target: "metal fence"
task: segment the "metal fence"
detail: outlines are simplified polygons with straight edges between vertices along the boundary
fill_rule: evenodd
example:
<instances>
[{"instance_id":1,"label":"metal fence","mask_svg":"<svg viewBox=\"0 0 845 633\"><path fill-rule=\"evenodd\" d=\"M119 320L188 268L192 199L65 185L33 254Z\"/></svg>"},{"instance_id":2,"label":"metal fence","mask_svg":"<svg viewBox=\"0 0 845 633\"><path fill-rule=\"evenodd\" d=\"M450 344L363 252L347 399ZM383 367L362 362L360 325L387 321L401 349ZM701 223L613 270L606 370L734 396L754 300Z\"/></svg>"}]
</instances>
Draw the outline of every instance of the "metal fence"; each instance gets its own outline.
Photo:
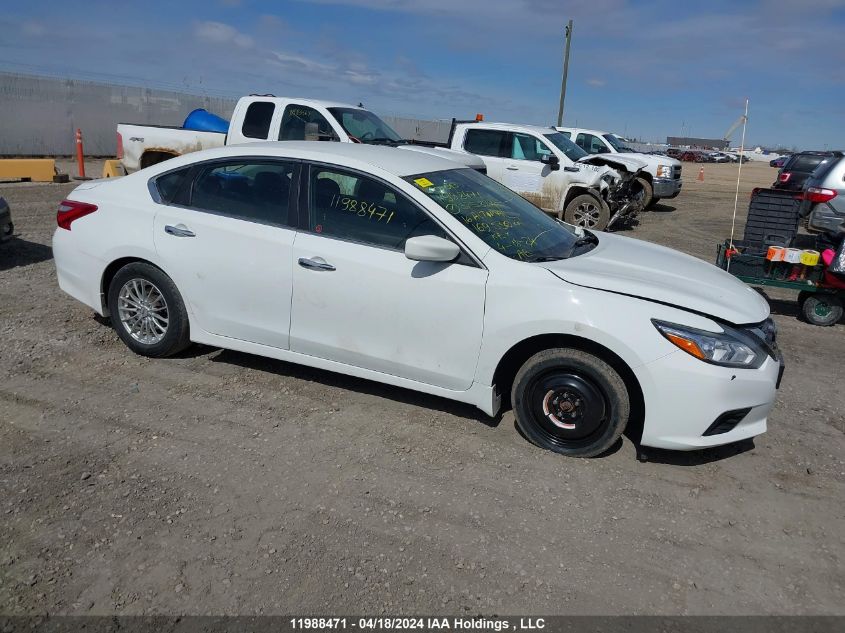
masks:
<instances>
[{"instance_id":1,"label":"metal fence","mask_svg":"<svg viewBox=\"0 0 845 633\"><path fill-rule=\"evenodd\" d=\"M188 113L195 108L204 108L226 118L230 117L237 101L223 97L213 97L162 90L85 81L4 73L0 73L0 156L72 155L75 151L75 130L79 128L83 130L85 151L87 155L112 156L116 153L116 127L118 122L128 122L167 125L180 125Z\"/></svg>"}]
</instances>

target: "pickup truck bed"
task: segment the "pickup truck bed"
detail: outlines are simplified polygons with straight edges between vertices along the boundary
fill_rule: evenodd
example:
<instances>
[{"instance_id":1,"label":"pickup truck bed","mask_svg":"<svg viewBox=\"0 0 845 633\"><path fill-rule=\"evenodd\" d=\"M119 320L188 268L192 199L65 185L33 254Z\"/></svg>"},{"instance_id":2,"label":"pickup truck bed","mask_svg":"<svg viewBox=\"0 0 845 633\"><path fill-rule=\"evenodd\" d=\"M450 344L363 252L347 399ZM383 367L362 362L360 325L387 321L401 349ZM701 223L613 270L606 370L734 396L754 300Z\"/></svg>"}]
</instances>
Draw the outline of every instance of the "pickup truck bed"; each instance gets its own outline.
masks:
<instances>
[{"instance_id":1,"label":"pickup truck bed","mask_svg":"<svg viewBox=\"0 0 845 633\"><path fill-rule=\"evenodd\" d=\"M176 156L205 149L225 146L226 133L189 130L176 126L147 125L119 123L117 128L118 140L118 155L128 174L148 166Z\"/></svg>"}]
</instances>

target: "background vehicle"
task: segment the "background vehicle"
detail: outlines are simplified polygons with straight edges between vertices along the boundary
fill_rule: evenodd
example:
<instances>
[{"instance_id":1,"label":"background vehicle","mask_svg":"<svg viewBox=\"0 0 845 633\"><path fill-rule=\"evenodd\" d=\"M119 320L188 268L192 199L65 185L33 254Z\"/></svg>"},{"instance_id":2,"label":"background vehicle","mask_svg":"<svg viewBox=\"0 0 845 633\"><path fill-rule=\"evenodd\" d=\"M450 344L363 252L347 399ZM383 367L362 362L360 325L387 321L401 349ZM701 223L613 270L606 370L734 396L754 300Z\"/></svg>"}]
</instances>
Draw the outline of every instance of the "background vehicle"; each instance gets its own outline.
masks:
<instances>
[{"instance_id":1,"label":"background vehicle","mask_svg":"<svg viewBox=\"0 0 845 633\"><path fill-rule=\"evenodd\" d=\"M768 162L771 167L782 168L785 164L791 157L793 155L783 155Z\"/></svg>"},{"instance_id":2,"label":"background vehicle","mask_svg":"<svg viewBox=\"0 0 845 633\"><path fill-rule=\"evenodd\" d=\"M234 144L281 140L303 140L349 142L387 145L436 155L456 160L471 168L484 170L484 162L464 153L451 153L446 150L410 145L376 115L362 107L320 100L251 95L238 100L227 133L199 131L167 126L138 125L121 123L117 126L118 154L127 173L191 152Z\"/></svg>"},{"instance_id":3,"label":"background vehicle","mask_svg":"<svg viewBox=\"0 0 845 633\"><path fill-rule=\"evenodd\" d=\"M772 187L776 189L785 189L795 191L802 191L805 183L817 169L835 160L842 158L844 152L838 151L806 151L793 154L784 165Z\"/></svg>"},{"instance_id":4,"label":"background vehicle","mask_svg":"<svg viewBox=\"0 0 845 633\"><path fill-rule=\"evenodd\" d=\"M630 148L617 136L611 133L601 131L566 127L557 127L558 130L572 140L589 154L616 154L623 153L642 159L646 164L641 177L641 184L644 190L644 206L648 207L663 198L671 199L679 195L682 186L681 173L682 167L680 161L672 158L636 152Z\"/></svg>"},{"instance_id":5,"label":"background vehicle","mask_svg":"<svg viewBox=\"0 0 845 633\"><path fill-rule=\"evenodd\" d=\"M719 163L725 163L732 162L730 156L722 152L709 152L709 156L712 162Z\"/></svg>"},{"instance_id":6,"label":"background vehicle","mask_svg":"<svg viewBox=\"0 0 845 633\"><path fill-rule=\"evenodd\" d=\"M122 178L83 183L59 206L53 249L60 288L102 315L108 315L119 337L135 352L156 358L173 354L193 341L334 371L467 402L494 416L508 393L521 431L539 446L572 456L595 456L613 445L637 411L644 411L642 445L687 450L724 444L763 433L773 403L780 364L767 304L744 284L701 260L639 240L589 232L555 221L506 187L472 170L433 155L349 144L291 142L221 148L178 158Z\"/></svg>"},{"instance_id":7,"label":"background vehicle","mask_svg":"<svg viewBox=\"0 0 845 633\"><path fill-rule=\"evenodd\" d=\"M845 157L831 158L822 162L805 182L803 188L803 199L800 210L801 217L806 218L806 225L809 230L816 232L838 233L839 229L845 219Z\"/></svg>"},{"instance_id":8,"label":"background vehicle","mask_svg":"<svg viewBox=\"0 0 845 633\"><path fill-rule=\"evenodd\" d=\"M505 123L453 120L447 143L429 141L424 144L433 147L447 147L454 151L475 154L485 161L488 175L512 189L542 209L572 224L598 230L612 227L619 222L633 219L642 208L644 192L638 181L648 163L634 155L620 154L591 156L553 128Z\"/></svg>"},{"instance_id":9,"label":"background vehicle","mask_svg":"<svg viewBox=\"0 0 845 633\"><path fill-rule=\"evenodd\" d=\"M11 237L14 231L14 227L11 216L11 212L6 200L2 197L0 197L0 241L4 241L10 237Z\"/></svg>"}]
</instances>

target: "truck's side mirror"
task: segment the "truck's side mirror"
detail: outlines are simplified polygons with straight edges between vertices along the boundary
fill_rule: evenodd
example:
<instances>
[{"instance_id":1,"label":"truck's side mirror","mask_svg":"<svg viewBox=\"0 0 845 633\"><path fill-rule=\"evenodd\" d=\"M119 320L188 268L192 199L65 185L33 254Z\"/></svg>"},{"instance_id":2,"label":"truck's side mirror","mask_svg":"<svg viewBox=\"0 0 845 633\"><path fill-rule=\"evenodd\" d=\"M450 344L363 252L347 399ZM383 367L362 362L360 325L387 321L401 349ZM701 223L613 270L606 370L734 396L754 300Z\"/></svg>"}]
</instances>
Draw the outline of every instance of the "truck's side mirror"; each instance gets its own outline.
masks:
<instances>
[{"instance_id":1,"label":"truck's side mirror","mask_svg":"<svg viewBox=\"0 0 845 633\"><path fill-rule=\"evenodd\" d=\"M557 155L551 154L540 154L540 161L545 164L548 165L551 171L556 171L560 169L560 161Z\"/></svg>"}]
</instances>

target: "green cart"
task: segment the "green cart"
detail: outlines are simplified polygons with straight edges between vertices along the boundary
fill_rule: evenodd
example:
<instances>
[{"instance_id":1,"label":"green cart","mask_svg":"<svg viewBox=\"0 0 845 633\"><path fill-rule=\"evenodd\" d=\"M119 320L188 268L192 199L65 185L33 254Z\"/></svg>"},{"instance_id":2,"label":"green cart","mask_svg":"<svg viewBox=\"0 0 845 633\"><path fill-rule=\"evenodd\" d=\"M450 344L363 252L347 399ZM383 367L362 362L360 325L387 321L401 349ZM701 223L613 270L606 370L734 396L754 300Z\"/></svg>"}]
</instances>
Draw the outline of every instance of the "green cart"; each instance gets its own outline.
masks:
<instances>
[{"instance_id":1,"label":"green cart","mask_svg":"<svg viewBox=\"0 0 845 633\"><path fill-rule=\"evenodd\" d=\"M808 267L781 262L772 262L766 259L765 254L750 252L743 242L734 241L732 250L730 240L718 246L716 265L730 273L751 286L781 288L798 292L798 301L801 313L807 322L821 326L830 326L835 324L842 318L845 301L845 289L832 287L824 284L824 265Z\"/></svg>"}]
</instances>

